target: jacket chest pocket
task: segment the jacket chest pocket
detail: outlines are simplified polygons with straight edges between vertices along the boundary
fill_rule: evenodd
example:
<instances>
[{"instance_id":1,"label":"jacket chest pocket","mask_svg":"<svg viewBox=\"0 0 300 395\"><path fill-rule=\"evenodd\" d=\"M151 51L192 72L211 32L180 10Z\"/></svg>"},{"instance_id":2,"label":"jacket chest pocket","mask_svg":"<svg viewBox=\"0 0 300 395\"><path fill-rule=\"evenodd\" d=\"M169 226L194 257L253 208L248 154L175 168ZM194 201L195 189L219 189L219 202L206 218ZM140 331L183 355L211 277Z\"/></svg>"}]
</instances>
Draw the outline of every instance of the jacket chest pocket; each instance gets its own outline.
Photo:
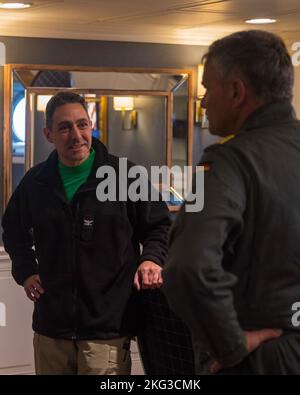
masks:
<instances>
[{"instance_id":1,"label":"jacket chest pocket","mask_svg":"<svg viewBox=\"0 0 300 395\"><path fill-rule=\"evenodd\" d=\"M94 229L95 220L94 215L90 214L85 214L87 215L84 215L81 222L80 235L80 239L83 241L90 241L93 239Z\"/></svg>"},{"instance_id":2,"label":"jacket chest pocket","mask_svg":"<svg viewBox=\"0 0 300 395\"><path fill-rule=\"evenodd\" d=\"M121 205L117 202L97 202L93 199L87 199L79 205L79 216L77 226L77 231L78 239L85 245L93 246L96 248L100 247L103 249L115 247L123 243L131 237L132 233L131 225L126 211L126 207Z\"/></svg>"},{"instance_id":3,"label":"jacket chest pocket","mask_svg":"<svg viewBox=\"0 0 300 395\"><path fill-rule=\"evenodd\" d=\"M128 219L116 214L117 215L108 214L102 215L104 214L98 215L87 214L83 215L80 221L78 232L80 241L85 244L96 243L95 247L100 246L105 249L110 248L113 244L116 248L120 244L127 243L132 236L132 230L131 225Z\"/></svg>"}]
</instances>

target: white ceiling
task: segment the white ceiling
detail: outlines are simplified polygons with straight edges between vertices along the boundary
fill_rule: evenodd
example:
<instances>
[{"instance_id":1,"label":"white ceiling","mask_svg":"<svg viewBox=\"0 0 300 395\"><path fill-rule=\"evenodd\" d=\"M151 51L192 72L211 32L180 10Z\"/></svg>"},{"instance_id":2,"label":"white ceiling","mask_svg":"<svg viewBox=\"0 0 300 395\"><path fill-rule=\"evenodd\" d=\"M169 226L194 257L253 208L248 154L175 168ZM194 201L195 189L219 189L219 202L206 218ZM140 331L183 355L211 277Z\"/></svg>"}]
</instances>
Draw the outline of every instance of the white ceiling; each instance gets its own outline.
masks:
<instances>
[{"instance_id":1,"label":"white ceiling","mask_svg":"<svg viewBox=\"0 0 300 395\"><path fill-rule=\"evenodd\" d=\"M195 1L187 0L31 0L32 8L21 10L0 10L0 35L8 36L41 37L84 39L163 43L207 45L215 39L237 30L252 28L243 21L251 17L275 17L280 21L272 25L259 26L277 33L284 37L287 41L300 40L300 0L201 0Z\"/></svg>"}]
</instances>

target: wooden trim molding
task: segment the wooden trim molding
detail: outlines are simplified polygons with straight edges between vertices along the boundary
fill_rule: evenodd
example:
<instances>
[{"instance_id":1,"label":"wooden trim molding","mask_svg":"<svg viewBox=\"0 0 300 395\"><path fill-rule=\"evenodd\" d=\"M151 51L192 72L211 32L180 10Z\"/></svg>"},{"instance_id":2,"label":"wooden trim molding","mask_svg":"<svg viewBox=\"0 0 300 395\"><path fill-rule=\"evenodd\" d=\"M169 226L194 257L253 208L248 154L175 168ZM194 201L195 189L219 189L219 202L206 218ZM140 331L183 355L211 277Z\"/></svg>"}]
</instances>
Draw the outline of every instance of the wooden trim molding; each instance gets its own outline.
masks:
<instances>
[{"instance_id":1,"label":"wooden trim molding","mask_svg":"<svg viewBox=\"0 0 300 395\"><path fill-rule=\"evenodd\" d=\"M67 71L90 72L103 72L161 74L188 75L188 124L187 147L187 165L192 165L193 145L194 105L193 107L194 97L194 70L190 69L162 68L133 68L74 66L67 65L31 64L8 64L4 66L4 110L3 155L3 210L6 207L12 192L12 108L13 72L20 70L56 70ZM78 93L96 93L104 95L140 95L159 96L166 97L167 101L166 106L166 163L170 168L172 165L172 150L173 128L172 113L173 115L173 93L164 91L126 90L112 90L67 88ZM27 106L26 123L26 141L25 168L26 172L33 164L33 144L32 127L34 119L30 114L34 98L33 96L39 94L54 94L61 89L32 87L27 86L26 89L26 102Z\"/></svg>"},{"instance_id":2,"label":"wooden trim molding","mask_svg":"<svg viewBox=\"0 0 300 395\"><path fill-rule=\"evenodd\" d=\"M172 167L172 148L173 128L173 123L172 119L173 109L173 94L174 93L170 92L167 97L167 101L166 106L167 109L166 114L166 163L168 167Z\"/></svg>"},{"instance_id":3,"label":"wooden trim molding","mask_svg":"<svg viewBox=\"0 0 300 395\"><path fill-rule=\"evenodd\" d=\"M193 161L193 152L194 122L194 99L193 95L194 89L194 75L192 72L190 76L189 74L188 83L188 126L187 147L187 164L192 167Z\"/></svg>"},{"instance_id":4,"label":"wooden trim molding","mask_svg":"<svg viewBox=\"0 0 300 395\"><path fill-rule=\"evenodd\" d=\"M63 88L66 90L80 94L80 93L85 94L89 94L94 93L99 95L124 96L142 95L147 96L168 96L169 92L165 91L140 90L124 90L104 89L70 88ZM25 88L28 93L33 93L39 95L53 95L60 91L62 88L32 87Z\"/></svg>"},{"instance_id":5,"label":"wooden trim molding","mask_svg":"<svg viewBox=\"0 0 300 395\"><path fill-rule=\"evenodd\" d=\"M193 74L195 70L189 69L165 68L133 68L111 67L93 67L89 66L67 65L39 64L10 64L10 67L15 70L47 70L68 71L91 72L108 72L131 73L135 73L170 74L188 74L189 76Z\"/></svg>"},{"instance_id":6,"label":"wooden trim molding","mask_svg":"<svg viewBox=\"0 0 300 395\"><path fill-rule=\"evenodd\" d=\"M12 128L11 124L12 120L12 113L11 109L12 101L12 77L13 67L10 65L5 65L4 68L4 119L3 142L3 205L5 209L11 194L12 188Z\"/></svg>"}]
</instances>

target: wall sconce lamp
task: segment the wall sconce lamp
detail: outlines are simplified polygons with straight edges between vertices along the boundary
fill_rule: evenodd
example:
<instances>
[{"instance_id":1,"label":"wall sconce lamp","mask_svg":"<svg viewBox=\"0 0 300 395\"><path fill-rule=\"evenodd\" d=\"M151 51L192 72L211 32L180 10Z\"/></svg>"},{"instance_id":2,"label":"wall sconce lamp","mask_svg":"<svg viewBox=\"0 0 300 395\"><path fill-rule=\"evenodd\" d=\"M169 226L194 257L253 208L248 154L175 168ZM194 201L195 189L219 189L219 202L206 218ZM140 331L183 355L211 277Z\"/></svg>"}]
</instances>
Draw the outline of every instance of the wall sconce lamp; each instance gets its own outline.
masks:
<instances>
[{"instance_id":1,"label":"wall sconce lamp","mask_svg":"<svg viewBox=\"0 0 300 395\"><path fill-rule=\"evenodd\" d=\"M134 109L134 101L133 97L128 97L123 96L119 97L114 97L113 100L113 107L115 111L121 111L122 123L122 129L125 130L131 130L137 128L137 113ZM130 111L130 114L129 114L125 112Z\"/></svg>"},{"instance_id":2,"label":"wall sconce lamp","mask_svg":"<svg viewBox=\"0 0 300 395\"><path fill-rule=\"evenodd\" d=\"M203 85L202 86L203 73L204 69L204 65L203 64L199 64L197 67L197 97L198 99L202 99L204 97L205 93L205 89Z\"/></svg>"},{"instance_id":3,"label":"wall sconce lamp","mask_svg":"<svg viewBox=\"0 0 300 395\"><path fill-rule=\"evenodd\" d=\"M203 64L199 64L197 68L197 96L195 104L195 123L199 124L202 128L208 128L208 123L206 115L206 110L201 106L201 102L205 94L206 90L202 84L202 80L203 76L204 66Z\"/></svg>"},{"instance_id":4,"label":"wall sconce lamp","mask_svg":"<svg viewBox=\"0 0 300 395\"><path fill-rule=\"evenodd\" d=\"M52 95L38 95L37 98L37 110L40 111L45 112L48 101L51 99Z\"/></svg>"}]
</instances>

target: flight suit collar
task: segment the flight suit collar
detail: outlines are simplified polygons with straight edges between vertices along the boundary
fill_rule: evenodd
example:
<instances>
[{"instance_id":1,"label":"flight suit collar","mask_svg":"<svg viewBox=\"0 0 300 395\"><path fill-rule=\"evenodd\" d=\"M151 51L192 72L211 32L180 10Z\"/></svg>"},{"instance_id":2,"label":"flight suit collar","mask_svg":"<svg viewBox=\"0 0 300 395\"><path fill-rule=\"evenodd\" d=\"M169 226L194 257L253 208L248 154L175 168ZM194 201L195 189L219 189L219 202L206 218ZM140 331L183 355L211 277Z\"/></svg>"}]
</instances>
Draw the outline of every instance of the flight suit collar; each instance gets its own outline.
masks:
<instances>
[{"instance_id":1,"label":"flight suit collar","mask_svg":"<svg viewBox=\"0 0 300 395\"><path fill-rule=\"evenodd\" d=\"M283 99L281 100L275 101L267 104L259 108L252 113L246 120L240 129L240 133L242 132L260 128L267 126L277 125L280 123L284 123L297 120L295 112L289 99Z\"/></svg>"}]
</instances>

